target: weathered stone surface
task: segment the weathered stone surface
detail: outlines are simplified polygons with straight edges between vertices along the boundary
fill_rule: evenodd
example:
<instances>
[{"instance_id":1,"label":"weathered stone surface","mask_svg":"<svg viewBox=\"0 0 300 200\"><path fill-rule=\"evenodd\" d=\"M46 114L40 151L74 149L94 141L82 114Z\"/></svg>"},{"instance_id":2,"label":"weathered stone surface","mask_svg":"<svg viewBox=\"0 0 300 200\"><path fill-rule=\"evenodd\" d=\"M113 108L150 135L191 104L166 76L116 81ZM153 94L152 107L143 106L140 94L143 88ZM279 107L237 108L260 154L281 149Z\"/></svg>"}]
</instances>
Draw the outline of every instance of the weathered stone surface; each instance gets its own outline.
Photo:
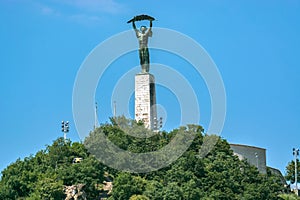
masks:
<instances>
[{"instance_id":1,"label":"weathered stone surface","mask_svg":"<svg viewBox=\"0 0 300 200\"><path fill-rule=\"evenodd\" d=\"M64 186L64 191L66 195L66 196L65 200L70 200L74 199L75 200L86 200L86 195L82 188L84 187L84 184L78 184L76 185L68 186Z\"/></svg>"},{"instance_id":2,"label":"weathered stone surface","mask_svg":"<svg viewBox=\"0 0 300 200\"><path fill-rule=\"evenodd\" d=\"M140 120L144 122L146 128L152 129L156 128L154 126L154 119L155 121L157 117L156 102L155 81L155 80L153 75L148 73L145 73L141 74L137 74L135 77L135 119L136 121L140 121Z\"/></svg>"},{"instance_id":3,"label":"weathered stone surface","mask_svg":"<svg viewBox=\"0 0 300 200\"><path fill-rule=\"evenodd\" d=\"M231 149L233 150L234 154L238 156L240 160L246 159L249 163L257 167L260 173L266 174L266 149L261 148L257 147L244 145L236 144L230 144Z\"/></svg>"}]
</instances>

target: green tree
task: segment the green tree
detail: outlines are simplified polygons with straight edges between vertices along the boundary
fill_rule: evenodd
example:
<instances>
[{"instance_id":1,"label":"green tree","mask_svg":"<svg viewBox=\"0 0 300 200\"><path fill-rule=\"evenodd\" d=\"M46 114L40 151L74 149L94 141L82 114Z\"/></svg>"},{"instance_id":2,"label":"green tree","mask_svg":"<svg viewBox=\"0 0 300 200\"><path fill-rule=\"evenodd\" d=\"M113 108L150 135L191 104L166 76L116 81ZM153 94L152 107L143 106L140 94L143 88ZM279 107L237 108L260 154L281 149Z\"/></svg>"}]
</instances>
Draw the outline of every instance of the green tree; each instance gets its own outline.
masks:
<instances>
[{"instance_id":1,"label":"green tree","mask_svg":"<svg viewBox=\"0 0 300 200\"><path fill-rule=\"evenodd\" d=\"M183 197L183 191L181 187L179 186L177 182L171 182L165 186L162 191L163 197L164 200L181 200L185 199Z\"/></svg>"},{"instance_id":2,"label":"green tree","mask_svg":"<svg viewBox=\"0 0 300 200\"><path fill-rule=\"evenodd\" d=\"M51 174L43 176L42 176L38 182L36 184L36 188L33 193L30 194L29 198L25 199L28 200L38 200L42 199L47 200L52 200L63 199L65 195L64 196L63 189L63 182L62 180L58 180L56 175L49 175Z\"/></svg>"},{"instance_id":3,"label":"green tree","mask_svg":"<svg viewBox=\"0 0 300 200\"><path fill-rule=\"evenodd\" d=\"M90 156L83 144L76 142L73 143L67 139L66 143L63 138L59 138L52 143L52 145L48 145L45 150L38 151L35 156L31 156L24 158L24 160L19 159L2 171L2 175L0 183L0 199L14 199L23 199L27 198L32 199L60 199L64 196L63 191L63 185L73 185L78 183L82 183L86 185L85 187L87 195L92 198L96 198L99 192L96 186L104 181L104 168L102 164L91 155ZM74 164L72 162L75 157L79 157L83 158L83 162Z\"/></svg>"},{"instance_id":4,"label":"green tree","mask_svg":"<svg viewBox=\"0 0 300 200\"><path fill-rule=\"evenodd\" d=\"M145 189L143 193L146 196L150 198L148 199L162 200L163 198L163 191L162 191L164 186L163 185L163 184L155 180L148 180L147 182L147 186L146 184Z\"/></svg>"},{"instance_id":5,"label":"green tree","mask_svg":"<svg viewBox=\"0 0 300 200\"><path fill-rule=\"evenodd\" d=\"M114 187L112 193L112 195L113 199L117 200L121 200L128 199L132 196L135 195L142 195L144 190L145 190L146 180L138 176L132 176L131 174L122 172L118 174L114 181Z\"/></svg>"},{"instance_id":6,"label":"green tree","mask_svg":"<svg viewBox=\"0 0 300 200\"><path fill-rule=\"evenodd\" d=\"M292 182L290 183L294 183L295 181L295 162L294 160L290 162L289 162L287 166L286 167L286 174L285 176L286 180ZM297 160L297 178L299 182L300 179L300 163L298 158Z\"/></svg>"}]
</instances>

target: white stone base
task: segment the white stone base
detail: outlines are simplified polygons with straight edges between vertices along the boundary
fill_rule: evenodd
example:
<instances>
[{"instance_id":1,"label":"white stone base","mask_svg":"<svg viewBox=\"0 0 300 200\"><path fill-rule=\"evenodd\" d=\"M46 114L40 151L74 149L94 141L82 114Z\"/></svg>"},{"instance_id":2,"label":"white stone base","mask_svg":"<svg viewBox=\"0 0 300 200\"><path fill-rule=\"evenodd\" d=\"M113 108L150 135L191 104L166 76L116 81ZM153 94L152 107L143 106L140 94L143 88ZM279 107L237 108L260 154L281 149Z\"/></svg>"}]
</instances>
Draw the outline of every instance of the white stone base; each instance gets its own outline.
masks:
<instances>
[{"instance_id":1,"label":"white stone base","mask_svg":"<svg viewBox=\"0 0 300 200\"><path fill-rule=\"evenodd\" d=\"M143 121L145 125L145 127L152 130L156 128L154 126L155 124L155 120L157 120L156 99L155 84L155 80L153 75L148 73L140 73L142 74L137 74L135 77L135 120L138 121Z\"/></svg>"}]
</instances>

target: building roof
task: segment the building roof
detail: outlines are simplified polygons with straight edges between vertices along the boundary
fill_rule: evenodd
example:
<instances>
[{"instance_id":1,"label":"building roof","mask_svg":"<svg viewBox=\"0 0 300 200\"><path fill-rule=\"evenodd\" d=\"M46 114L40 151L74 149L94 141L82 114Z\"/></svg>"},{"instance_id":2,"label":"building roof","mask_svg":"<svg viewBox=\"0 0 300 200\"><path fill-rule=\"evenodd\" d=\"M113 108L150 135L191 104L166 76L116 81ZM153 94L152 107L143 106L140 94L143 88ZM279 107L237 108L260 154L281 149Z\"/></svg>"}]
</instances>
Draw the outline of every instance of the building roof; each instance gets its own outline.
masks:
<instances>
[{"instance_id":1,"label":"building roof","mask_svg":"<svg viewBox=\"0 0 300 200\"><path fill-rule=\"evenodd\" d=\"M242 147L253 148L258 149L265 150L267 149L259 147L246 145L240 144L230 144L230 146L238 146Z\"/></svg>"}]
</instances>

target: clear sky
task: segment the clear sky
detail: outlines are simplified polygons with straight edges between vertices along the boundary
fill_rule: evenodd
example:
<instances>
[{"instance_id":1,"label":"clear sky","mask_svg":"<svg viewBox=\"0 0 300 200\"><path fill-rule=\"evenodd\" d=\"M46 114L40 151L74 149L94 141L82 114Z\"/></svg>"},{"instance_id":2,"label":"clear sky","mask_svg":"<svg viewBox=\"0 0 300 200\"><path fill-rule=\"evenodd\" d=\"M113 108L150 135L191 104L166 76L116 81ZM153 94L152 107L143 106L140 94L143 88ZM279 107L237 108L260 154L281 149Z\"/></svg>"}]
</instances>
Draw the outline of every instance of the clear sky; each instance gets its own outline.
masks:
<instances>
[{"instance_id":1,"label":"clear sky","mask_svg":"<svg viewBox=\"0 0 300 200\"><path fill-rule=\"evenodd\" d=\"M105 0L30 0L26 1L16 0L1 0L0 5L0 42L1 46L0 61L0 101L1 149L0 170L18 158L34 154L58 137L63 135L60 129L61 120L69 120L71 128L68 136L74 141L80 140L74 125L72 110L72 91L77 72L85 58L97 45L113 35L132 28L126 22L134 16L140 14L148 14L155 17L154 26L172 29L187 35L202 45L217 65L224 82L227 98L227 116L221 136L231 143L247 144L267 149L267 164L284 172L286 164L292 159L292 147L300 147L299 135L300 131L300 92L299 88L300 76L300 14L300 1L295 0L239 1L219 1L215 0L193 1L166 0L162 1L133 1ZM100 123L106 122L111 114L111 92L119 77L139 64L137 51L118 59L105 74L103 81L99 83L96 96L99 107L98 116ZM150 51L152 61L163 64L175 69L186 77L194 88L201 103L201 125L207 128L210 117L209 94L202 80L193 75L193 70L185 61L158 51ZM157 87L157 101L164 106L169 117L164 129L177 128L178 103L174 95L164 88ZM132 115L133 107L131 98L130 109ZM160 37L154 33L153 37Z\"/></svg>"}]
</instances>

